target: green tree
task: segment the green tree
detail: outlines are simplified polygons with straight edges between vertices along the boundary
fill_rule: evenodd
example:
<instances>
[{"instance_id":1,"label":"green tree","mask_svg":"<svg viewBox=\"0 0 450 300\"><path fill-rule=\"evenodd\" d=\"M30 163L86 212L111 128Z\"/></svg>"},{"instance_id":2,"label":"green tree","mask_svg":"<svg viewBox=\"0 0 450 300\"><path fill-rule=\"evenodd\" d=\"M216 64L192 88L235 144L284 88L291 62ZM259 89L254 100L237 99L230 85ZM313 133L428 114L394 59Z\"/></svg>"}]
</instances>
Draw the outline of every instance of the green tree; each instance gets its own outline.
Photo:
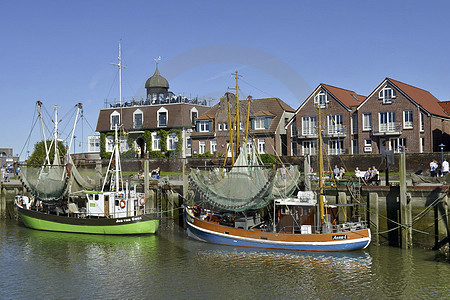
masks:
<instances>
[{"instance_id":1,"label":"green tree","mask_svg":"<svg viewBox=\"0 0 450 300\"><path fill-rule=\"evenodd\" d=\"M34 149L32 154L31 155L26 161L27 164L36 165L42 165L45 161L46 157L45 152L45 146L44 141L40 141L34 145ZM54 157L54 153L55 151L54 146L50 146L52 141L48 140L47 142L46 140L47 146L47 148L51 150L50 151L49 157L52 164L53 163ZM58 151L60 156L65 156L66 152L66 149L64 145L61 141L58 141Z\"/></svg>"}]
</instances>

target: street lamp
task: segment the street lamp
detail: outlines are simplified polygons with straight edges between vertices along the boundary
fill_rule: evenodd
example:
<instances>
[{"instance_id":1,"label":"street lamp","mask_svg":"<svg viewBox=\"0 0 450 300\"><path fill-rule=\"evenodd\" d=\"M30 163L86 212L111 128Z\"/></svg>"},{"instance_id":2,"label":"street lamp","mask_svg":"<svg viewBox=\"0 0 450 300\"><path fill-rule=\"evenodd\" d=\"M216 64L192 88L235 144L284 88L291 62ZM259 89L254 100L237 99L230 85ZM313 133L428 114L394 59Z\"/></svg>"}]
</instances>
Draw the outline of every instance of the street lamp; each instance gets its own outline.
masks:
<instances>
[{"instance_id":1,"label":"street lamp","mask_svg":"<svg viewBox=\"0 0 450 300\"><path fill-rule=\"evenodd\" d=\"M445 146L442 142L439 146L441 149L441 164L444 160L444 155L443 150L446 145Z\"/></svg>"}]
</instances>

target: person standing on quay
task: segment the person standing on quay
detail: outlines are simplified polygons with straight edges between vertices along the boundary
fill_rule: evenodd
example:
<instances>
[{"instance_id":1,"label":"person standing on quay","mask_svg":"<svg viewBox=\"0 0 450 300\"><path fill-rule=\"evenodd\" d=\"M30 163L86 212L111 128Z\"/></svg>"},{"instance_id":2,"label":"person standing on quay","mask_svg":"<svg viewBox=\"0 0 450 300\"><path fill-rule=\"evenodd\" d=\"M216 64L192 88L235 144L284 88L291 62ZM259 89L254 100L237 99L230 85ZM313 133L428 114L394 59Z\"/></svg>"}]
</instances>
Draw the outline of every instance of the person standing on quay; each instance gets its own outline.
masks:
<instances>
[{"instance_id":1,"label":"person standing on quay","mask_svg":"<svg viewBox=\"0 0 450 300\"><path fill-rule=\"evenodd\" d=\"M444 161L442 163L442 175L444 176L448 174L450 170L449 169L449 163L445 158Z\"/></svg>"}]
</instances>

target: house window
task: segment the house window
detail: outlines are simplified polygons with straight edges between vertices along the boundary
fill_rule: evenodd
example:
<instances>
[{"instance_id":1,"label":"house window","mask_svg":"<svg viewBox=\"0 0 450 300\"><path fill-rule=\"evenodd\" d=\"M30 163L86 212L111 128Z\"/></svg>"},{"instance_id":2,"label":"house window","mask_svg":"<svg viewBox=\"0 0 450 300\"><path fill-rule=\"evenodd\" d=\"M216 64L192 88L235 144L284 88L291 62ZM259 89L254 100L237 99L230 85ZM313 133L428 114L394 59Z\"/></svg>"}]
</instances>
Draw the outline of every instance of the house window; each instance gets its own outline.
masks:
<instances>
[{"instance_id":1,"label":"house window","mask_svg":"<svg viewBox=\"0 0 450 300\"><path fill-rule=\"evenodd\" d=\"M291 148L292 150L292 154L290 155L294 156L297 156L297 142L292 142Z\"/></svg>"},{"instance_id":2,"label":"house window","mask_svg":"<svg viewBox=\"0 0 450 300\"><path fill-rule=\"evenodd\" d=\"M352 130L352 134L358 134L358 116L357 114L353 114L351 120Z\"/></svg>"},{"instance_id":3,"label":"house window","mask_svg":"<svg viewBox=\"0 0 450 300\"><path fill-rule=\"evenodd\" d=\"M317 146L316 141L303 141L302 144L302 151L303 155L308 155L306 154L315 155L316 153L316 148L317 150L316 144Z\"/></svg>"},{"instance_id":4,"label":"house window","mask_svg":"<svg viewBox=\"0 0 450 300\"><path fill-rule=\"evenodd\" d=\"M110 116L110 125L111 125L110 129L113 130L115 129L115 125L120 125L120 113L116 111L114 111Z\"/></svg>"},{"instance_id":5,"label":"house window","mask_svg":"<svg viewBox=\"0 0 450 300\"><path fill-rule=\"evenodd\" d=\"M223 123L223 129L224 131L228 130L228 124L227 123Z\"/></svg>"},{"instance_id":6,"label":"house window","mask_svg":"<svg viewBox=\"0 0 450 300\"><path fill-rule=\"evenodd\" d=\"M420 119L420 131L422 131L422 133L425 129L425 114L421 112Z\"/></svg>"},{"instance_id":7,"label":"house window","mask_svg":"<svg viewBox=\"0 0 450 300\"><path fill-rule=\"evenodd\" d=\"M218 123L218 131L222 131L222 123Z\"/></svg>"},{"instance_id":8,"label":"house window","mask_svg":"<svg viewBox=\"0 0 450 300\"><path fill-rule=\"evenodd\" d=\"M143 127L143 115L142 111L138 109L133 114L133 124L135 129L142 129Z\"/></svg>"},{"instance_id":9,"label":"house window","mask_svg":"<svg viewBox=\"0 0 450 300\"><path fill-rule=\"evenodd\" d=\"M372 128L372 114L370 113L364 113L363 116L363 131L371 130Z\"/></svg>"},{"instance_id":10,"label":"house window","mask_svg":"<svg viewBox=\"0 0 450 300\"><path fill-rule=\"evenodd\" d=\"M400 153L406 149L406 138L393 138L389 139L389 144L390 150L393 150L395 154L396 153Z\"/></svg>"},{"instance_id":11,"label":"house window","mask_svg":"<svg viewBox=\"0 0 450 300\"><path fill-rule=\"evenodd\" d=\"M260 117L256 117L252 119L252 129L256 130L267 129L269 128L270 123L271 119L270 118Z\"/></svg>"},{"instance_id":12,"label":"house window","mask_svg":"<svg viewBox=\"0 0 450 300\"><path fill-rule=\"evenodd\" d=\"M176 150L176 143L178 140L177 136L173 134L167 137L167 143L169 152L171 150Z\"/></svg>"},{"instance_id":13,"label":"house window","mask_svg":"<svg viewBox=\"0 0 450 300\"><path fill-rule=\"evenodd\" d=\"M380 113L379 114L379 131L382 132L392 132L396 130L395 122L396 116L395 112L382 112Z\"/></svg>"},{"instance_id":14,"label":"house window","mask_svg":"<svg viewBox=\"0 0 450 300\"><path fill-rule=\"evenodd\" d=\"M297 135L297 129L296 120L295 118L291 125L291 135L292 137L296 137Z\"/></svg>"},{"instance_id":15,"label":"house window","mask_svg":"<svg viewBox=\"0 0 450 300\"><path fill-rule=\"evenodd\" d=\"M382 99L384 104L387 104L392 103L392 99L395 98L396 98L396 92L390 85L386 85L379 93L379 99Z\"/></svg>"},{"instance_id":16,"label":"house window","mask_svg":"<svg viewBox=\"0 0 450 300\"><path fill-rule=\"evenodd\" d=\"M358 145L358 141L357 139L353 139L352 142L352 154L358 154L359 152Z\"/></svg>"},{"instance_id":17,"label":"house window","mask_svg":"<svg viewBox=\"0 0 450 300\"><path fill-rule=\"evenodd\" d=\"M197 121L197 132L210 132L212 129L212 120L200 120L202 121Z\"/></svg>"},{"instance_id":18,"label":"house window","mask_svg":"<svg viewBox=\"0 0 450 300\"><path fill-rule=\"evenodd\" d=\"M413 127L413 111L411 110L405 110L407 111L403 111L403 128L408 129L414 128Z\"/></svg>"},{"instance_id":19,"label":"house window","mask_svg":"<svg viewBox=\"0 0 450 300\"><path fill-rule=\"evenodd\" d=\"M162 107L157 111L158 125L158 127L166 127L168 123L168 111L166 108Z\"/></svg>"},{"instance_id":20,"label":"house window","mask_svg":"<svg viewBox=\"0 0 450 300\"><path fill-rule=\"evenodd\" d=\"M198 110L196 108L192 108L191 111L191 121L194 126L195 122L195 121L198 116Z\"/></svg>"},{"instance_id":21,"label":"house window","mask_svg":"<svg viewBox=\"0 0 450 300\"><path fill-rule=\"evenodd\" d=\"M343 129L343 115L328 115L328 132L329 134L333 134L342 133Z\"/></svg>"},{"instance_id":22,"label":"house window","mask_svg":"<svg viewBox=\"0 0 450 300\"><path fill-rule=\"evenodd\" d=\"M199 141L199 154L204 154L206 151L206 141Z\"/></svg>"},{"instance_id":23,"label":"house window","mask_svg":"<svg viewBox=\"0 0 450 300\"><path fill-rule=\"evenodd\" d=\"M265 139L258 139L258 150L259 154L264 154L266 150L266 148Z\"/></svg>"},{"instance_id":24,"label":"house window","mask_svg":"<svg viewBox=\"0 0 450 300\"><path fill-rule=\"evenodd\" d=\"M152 151L160 151L161 149L161 137L159 136L155 133L153 133L152 136Z\"/></svg>"},{"instance_id":25,"label":"house window","mask_svg":"<svg viewBox=\"0 0 450 300\"><path fill-rule=\"evenodd\" d=\"M186 147L190 149L191 147L192 149L192 140L189 136L186 140Z\"/></svg>"},{"instance_id":26,"label":"house window","mask_svg":"<svg viewBox=\"0 0 450 300\"><path fill-rule=\"evenodd\" d=\"M302 117L302 135L313 135L317 134L317 128L316 121L316 117Z\"/></svg>"},{"instance_id":27,"label":"house window","mask_svg":"<svg viewBox=\"0 0 450 300\"><path fill-rule=\"evenodd\" d=\"M420 139L419 150L420 153L423 153L425 148L425 140L422 136Z\"/></svg>"},{"instance_id":28,"label":"house window","mask_svg":"<svg viewBox=\"0 0 450 300\"><path fill-rule=\"evenodd\" d=\"M107 136L106 139L106 145L105 150L108 152L112 152L114 147L114 137L112 136Z\"/></svg>"},{"instance_id":29,"label":"house window","mask_svg":"<svg viewBox=\"0 0 450 300\"><path fill-rule=\"evenodd\" d=\"M89 143L88 144L88 152L99 152L100 150L100 136L89 136L88 139Z\"/></svg>"},{"instance_id":30,"label":"house window","mask_svg":"<svg viewBox=\"0 0 450 300\"><path fill-rule=\"evenodd\" d=\"M213 153L217 151L217 142L216 140L212 140L211 142L210 140L210 152Z\"/></svg>"},{"instance_id":31,"label":"house window","mask_svg":"<svg viewBox=\"0 0 450 300\"><path fill-rule=\"evenodd\" d=\"M328 145L328 155L338 155L343 153L344 152L343 147L343 141L341 140L329 140Z\"/></svg>"},{"instance_id":32,"label":"house window","mask_svg":"<svg viewBox=\"0 0 450 300\"><path fill-rule=\"evenodd\" d=\"M323 91L320 91L314 98L314 103L324 109L329 101L327 93Z\"/></svg>"}]
</instances>

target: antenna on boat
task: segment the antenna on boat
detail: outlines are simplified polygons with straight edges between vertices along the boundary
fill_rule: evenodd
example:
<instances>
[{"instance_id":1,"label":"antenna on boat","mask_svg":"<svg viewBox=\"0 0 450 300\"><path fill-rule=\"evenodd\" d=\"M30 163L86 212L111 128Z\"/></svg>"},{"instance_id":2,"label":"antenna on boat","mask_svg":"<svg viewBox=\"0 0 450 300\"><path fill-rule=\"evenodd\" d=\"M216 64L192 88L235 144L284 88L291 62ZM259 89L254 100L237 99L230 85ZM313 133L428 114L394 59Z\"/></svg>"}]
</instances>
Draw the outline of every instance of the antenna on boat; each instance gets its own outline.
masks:
<instances>
[{"instance_id":1,"label":"antenna on boat","mask_svg":"<svg viewBox=\"0 0 450 300\"><path fill-rule=\"evenodd\" d=\"M125 66L123 66L122 61L122 55L121 44L121 40L119 40L118 47L118 64L112 63L111 64L116 66L119 67L119 86L120 104L122 107L122 69L124 68L128 68Z\"/></svg>"}]
</instances>

